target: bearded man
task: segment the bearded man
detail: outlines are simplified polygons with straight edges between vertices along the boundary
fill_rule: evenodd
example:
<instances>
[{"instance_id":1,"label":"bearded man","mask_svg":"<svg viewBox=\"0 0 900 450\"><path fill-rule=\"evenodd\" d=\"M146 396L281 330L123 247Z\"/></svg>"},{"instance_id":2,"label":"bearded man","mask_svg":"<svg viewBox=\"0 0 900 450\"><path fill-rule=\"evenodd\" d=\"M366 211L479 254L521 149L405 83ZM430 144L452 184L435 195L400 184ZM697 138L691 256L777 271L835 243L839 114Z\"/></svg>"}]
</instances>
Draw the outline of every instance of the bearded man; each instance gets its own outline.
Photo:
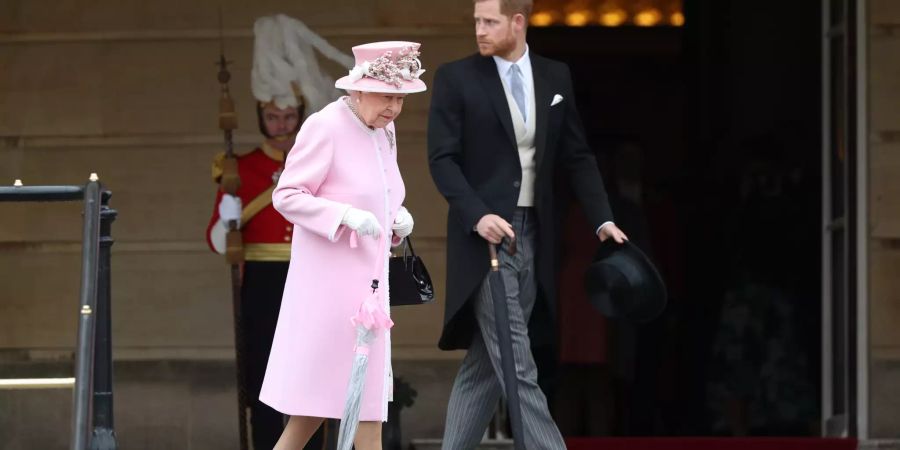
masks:
<instances>
[{"instance_id":1,"label":"bearded man","mask_svg":"<svg viewBox=\"0 0 900 450\"><path fill-rule=\"evenodd\" d=\"M516 252L499 251L500 274L504 280L523 421L528 447L544 449L565 449L563 438L550 415L546 398L537 383L537 369L530 348L528 324L535 305L548 309L540 316L552 319L531 326L554 327L558 237L562 206L554 203L554 177L559 173L575 192L598 239L622 242L628 238L614 223L604 186L577 112L569 69L565 64L530 53L525 40L532 0L474 0L474 24L479 53L441 66L435 73L428 128L429 165L435 184L449 204L447 239L447 285L444 325L439 345L443 350L468 349L454 384L448 406L443 449L474 449L483 436L503 391L498 341L488 276L489 262L485 241L498 245L505 238L516 238Z\"/></svg>"}]
</instances>

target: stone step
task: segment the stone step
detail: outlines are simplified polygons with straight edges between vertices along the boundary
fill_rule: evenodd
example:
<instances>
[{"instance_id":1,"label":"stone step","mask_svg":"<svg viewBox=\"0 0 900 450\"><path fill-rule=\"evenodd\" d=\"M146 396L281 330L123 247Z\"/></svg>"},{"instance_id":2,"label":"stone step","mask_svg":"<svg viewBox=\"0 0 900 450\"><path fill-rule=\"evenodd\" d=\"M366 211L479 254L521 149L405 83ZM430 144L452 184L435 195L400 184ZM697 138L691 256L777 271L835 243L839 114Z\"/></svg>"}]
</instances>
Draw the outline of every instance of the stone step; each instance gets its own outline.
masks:
<instances>
[{"instance_id":1,"label":"stone step","mask_svg":"<svg viewBox=\"0 0 900 450\"><path fill-rule=\"evenodd\" d=\"M861 441L859 444L859 450L900 450L900 440L896 439L875 439L871 440Z\"/></svg>"},{"instance_id":2,"label":"stone step","mask_svg":"<svg viewBox=\"0 0 900 450\"><path fill-rule=\"evenodd\" d=\"M475 450L500 450L513 449L513 441L510 439L492 439L492 440L483 440ZM410 442L410 450L441 450L442 439L412 439Z\"/></svg>"},{"instance_id":3,"label":"stone step","mask_svg":"<svg viewBox=\"0 0 900 450\"><path fill-rule=\"evenodd\" d=\"M116 361L114 368L114 403L115 427L120 448L132 450L231 450L238 447L234 361L147 360L143 361ZM0 450L66 450L69 446L72 405L72 389L46 390L0 390ZM401 410L402 448L407 449L410 436L442 436L445 411L458 361L395 361L394 374L408 383L418 392L412 405ZM0 378L71 377L74 371L72 361L35 361L0 350Z\"/></svg>"}]
</instances>

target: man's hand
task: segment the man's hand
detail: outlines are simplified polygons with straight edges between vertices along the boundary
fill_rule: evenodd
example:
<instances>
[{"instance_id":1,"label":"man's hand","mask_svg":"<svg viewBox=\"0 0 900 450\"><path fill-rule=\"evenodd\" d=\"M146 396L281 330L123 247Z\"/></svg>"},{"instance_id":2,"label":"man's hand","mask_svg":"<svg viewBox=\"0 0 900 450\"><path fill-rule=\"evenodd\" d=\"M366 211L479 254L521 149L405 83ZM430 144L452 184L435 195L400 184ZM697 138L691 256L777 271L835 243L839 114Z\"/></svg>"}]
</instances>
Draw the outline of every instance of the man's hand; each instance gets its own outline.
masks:
<instances>
[{"instance_id":1,"label":"man's hand","mask_svg":"<svg viewBox=\"0 0 900 450\"><path fill-rule=\"evenodd\" d=\"M481 237L493 244L500 244L504 237L514 238L515 235L511 225L498 215L493 214L489 214L482 217L476 225L476 230Z\"/></svg>"},{"instance_id":2,"label":"man's hand","mask_svg":"<svg viewBox=\"0 0 900 450\"><path fill-rule=\"evenodd\" d=\"M229 222L233 220L237 222L237 227L240 228L240 222L242 210L242 203L240 197L224 194L223 195L218 206L218 211L220 218L227 228Z\"/></svg>"},{"instance_id":3,"label":"man's hand","mask_svg":"<svg viewBox=\"0 0 900 450\"><path fill-rule=\"evenodd\" d=\"M616 242L620 244L624 243L629 238L613 223L608 223L602 226L598 234L599 239L603 242L612 237Z\"/></svg>"}]
</instances>

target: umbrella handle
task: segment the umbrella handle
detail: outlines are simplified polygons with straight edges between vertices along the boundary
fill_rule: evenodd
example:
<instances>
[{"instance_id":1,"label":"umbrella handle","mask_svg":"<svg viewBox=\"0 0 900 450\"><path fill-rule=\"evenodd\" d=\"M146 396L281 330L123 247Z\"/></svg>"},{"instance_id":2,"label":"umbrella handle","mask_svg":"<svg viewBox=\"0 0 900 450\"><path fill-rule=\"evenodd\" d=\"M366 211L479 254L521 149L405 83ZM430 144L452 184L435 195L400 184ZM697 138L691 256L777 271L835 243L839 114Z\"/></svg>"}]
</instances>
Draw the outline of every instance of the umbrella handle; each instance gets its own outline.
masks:
<instances>
[{"instance_id":1,"label":"umbrella handle","mask_svg":"<svg viewBox=\"0 0 900 450\"><path fill-rule=\"evenodd\" d=\"M488 242L488 248L491 264L491 271L495 272L499 270L499 259L497 253L497 247L495 244ZM505 243L507 246L506 250L509 255L516 255L516 237L508 238L505 237L501 242L501 245Z\"/></svg>"},{"instance_id":2,"label":"umbrella handle","mask_svg":"<svg viewBox=\"0 0 900 450\"><path fill-rule=\"evenodd\" d=\"M488 248L490 260L491 268L491 272L495 272L499 271L499 259L497 254L497 250L495 245L489 242L488 243Z\"/></svg>"}]
</instances>

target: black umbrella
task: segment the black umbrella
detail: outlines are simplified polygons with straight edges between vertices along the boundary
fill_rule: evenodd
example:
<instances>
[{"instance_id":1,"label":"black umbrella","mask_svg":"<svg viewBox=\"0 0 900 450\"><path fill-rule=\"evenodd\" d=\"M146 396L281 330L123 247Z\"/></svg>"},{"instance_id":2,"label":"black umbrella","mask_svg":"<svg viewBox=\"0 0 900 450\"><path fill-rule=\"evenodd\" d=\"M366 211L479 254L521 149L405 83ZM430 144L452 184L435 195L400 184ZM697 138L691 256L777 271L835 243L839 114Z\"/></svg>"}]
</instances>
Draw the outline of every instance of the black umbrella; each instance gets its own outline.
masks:
<instances>
[{"instance_id":1,"label":"black umbrella","mask_svg":"<svg viewBox=\"0 0 900 450\"><path fill-rule=\"evenodd\" d=\"M499 344L500 356L510 421L515 450L525 450L524 432L518 391L518 383L512 341L505 284L499 271L499 261L495 244L488 243L491 266L489 278ZM516 242L514 238L509 241L508 253L513 256L516 251Z\"/></svg>"}]
</instances>

